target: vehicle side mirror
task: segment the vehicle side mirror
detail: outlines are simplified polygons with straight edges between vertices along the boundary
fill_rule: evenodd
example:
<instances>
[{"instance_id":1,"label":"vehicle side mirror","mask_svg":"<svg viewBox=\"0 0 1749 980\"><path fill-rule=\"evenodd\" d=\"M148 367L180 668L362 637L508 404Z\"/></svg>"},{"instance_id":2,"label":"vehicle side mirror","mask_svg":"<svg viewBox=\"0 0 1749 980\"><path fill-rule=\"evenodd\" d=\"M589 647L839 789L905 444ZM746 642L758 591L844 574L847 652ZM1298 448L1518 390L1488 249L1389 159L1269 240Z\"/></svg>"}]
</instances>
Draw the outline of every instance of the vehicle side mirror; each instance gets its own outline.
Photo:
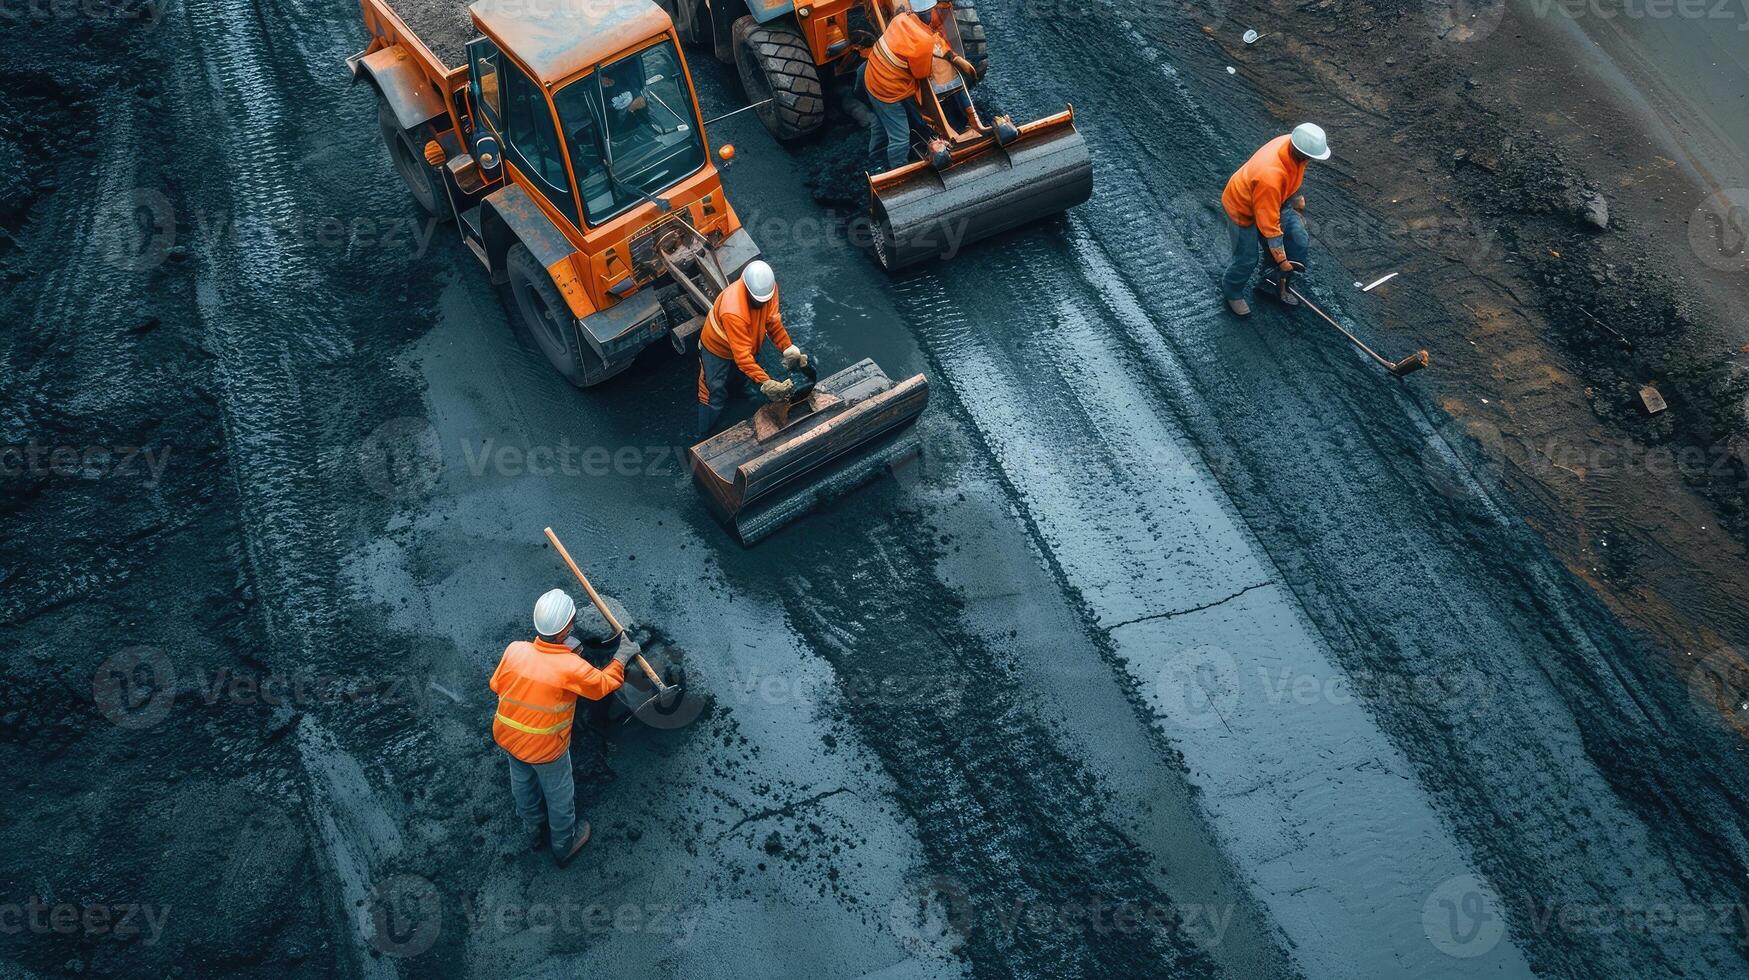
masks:
<instances>
[{"instance_id":1,"label":"vehicle side mirror","mask_svg":"<svg viewBox=\"0 0 1749 980\"><path fill-rule=\"evenodd\" d=\"M489 134L481 134L476 137L473 148L476 163L484 170L489 172L497 169L501 161L501 156L498 143L495 137Z\"/></svg>"}]
</instances>

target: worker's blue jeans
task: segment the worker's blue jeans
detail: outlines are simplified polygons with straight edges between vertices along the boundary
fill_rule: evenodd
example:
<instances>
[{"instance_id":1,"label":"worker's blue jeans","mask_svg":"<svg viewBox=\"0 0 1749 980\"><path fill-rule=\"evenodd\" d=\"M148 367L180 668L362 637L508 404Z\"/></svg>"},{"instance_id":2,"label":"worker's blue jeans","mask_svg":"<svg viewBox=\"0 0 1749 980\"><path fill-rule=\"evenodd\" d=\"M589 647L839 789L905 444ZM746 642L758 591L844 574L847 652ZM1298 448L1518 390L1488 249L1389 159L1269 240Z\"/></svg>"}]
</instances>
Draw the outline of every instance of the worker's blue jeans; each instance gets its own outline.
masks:
<instances>
[{"instance_id":1,"label":"worker's blue jeans","mask_svg":"<svg viewBox=\"0 0 1749 980\"><path fill-rule=\"evenodd\" d=\"M575 788L570 756L568 748L561 756L549 762L536 764L526 763L505 752L509 767L511 787L518 815L530 835L538 831L543 821L543 800L545 805L544 821L549 828L549 842L554 852L562 854L570 844L575 823Z\"/></svg>"},{"instance_id":2,"label":"worker's blue jeans","mask_svg":"<svg viewBox=\"0 0 1749 980\"><path fill-rule=\"evenodd\" d=\"M908 162L910 150L910 121L904 102L884 103L867 93L863 78L867 62L859 70L858 85L862 87L874 116L870 129L869 151L871 172L877 173L899 168Z\"/></svg>"},{"instance_id":3,"label":"worker's blue jeans","mask_svg":"<svg viewBox=\"0 0 1749 980\"><path fill-rule=\"evenodd\" d=\"M1253 272L1260 266L1273 270L1274 265L1256 228L1239 226L1228 218L1228 226L1231 255L1222 283L1223 298L1230 300L1242 298ZM1280 220L1283 233L1283 246L1290 260L1306 265L1309 257L1309 235L1299 212L1289 206L1282 209Z\"/></svg>"},{"instance_id":4,"label":"worker's blue jeans","mask_svg":"<svg viewBox=\"0 0 1749 980\"><path fill-rule=\"evenodd\" d=\"M699 349L700 359L699 404L696 427L697 438L702 439L712 434L729 398L746 394L747 378L732 360L715 355L701 345Z\"/></svg>"}]
</instances>

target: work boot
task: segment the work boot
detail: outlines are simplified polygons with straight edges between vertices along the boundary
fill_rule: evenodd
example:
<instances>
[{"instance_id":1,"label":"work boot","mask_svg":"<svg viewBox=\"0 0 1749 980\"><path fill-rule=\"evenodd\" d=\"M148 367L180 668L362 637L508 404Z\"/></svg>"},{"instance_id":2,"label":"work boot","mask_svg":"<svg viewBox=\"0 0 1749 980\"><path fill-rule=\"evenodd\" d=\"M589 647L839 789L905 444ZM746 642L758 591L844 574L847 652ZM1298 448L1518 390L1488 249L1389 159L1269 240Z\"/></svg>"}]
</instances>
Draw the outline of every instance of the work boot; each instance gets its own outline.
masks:
<instances>
[{"instance_id":1,"label":"work boot","mask_svg":"<svg viewBox=\"0 0 1749 980\"><path fill-rule=\"evenodd\" d=\"M1251 312L1249 305L1243 298L1233 298L1225 301L1231 312L1238 316L1243 317L1249 316Z\"/></svg>"},{"instance_id":2,"label":"work boot","mask_svg":"<svg viewBox=\"0 0 1749 980\"><path fill-rule=\"evenodd\" d=\"M561 852L559 848L554 848L553 853L554 860L557 866L562 869L568 866L576 855L590 841L592 829L590 824L586 819L576 825L571 843Z\"/></svg>"},{"instance_id":3,"label":"work boot","mask_svg":"<svg viewBox=\"0 0 1749 980\"><path fill-rule=\"evenodd\" d=\"M548 844L549 834L549 825L543 821L536 830L526 831L531 845L530 850L538 851Z\"/></svg>"}]
</instances>

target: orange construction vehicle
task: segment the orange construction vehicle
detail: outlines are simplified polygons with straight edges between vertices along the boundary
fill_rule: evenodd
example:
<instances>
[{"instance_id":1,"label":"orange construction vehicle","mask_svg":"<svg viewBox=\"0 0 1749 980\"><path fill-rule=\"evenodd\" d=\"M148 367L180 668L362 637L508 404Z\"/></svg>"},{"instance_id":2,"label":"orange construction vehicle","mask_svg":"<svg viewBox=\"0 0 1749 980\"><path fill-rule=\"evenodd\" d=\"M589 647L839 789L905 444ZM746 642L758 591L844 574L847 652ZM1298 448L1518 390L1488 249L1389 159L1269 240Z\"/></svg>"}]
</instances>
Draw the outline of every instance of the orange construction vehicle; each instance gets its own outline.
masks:
<instances>
[{"instance_id":1,"label":"orange construction vehicle","mask_svg":"<svg viewBox=\"0 0 1749 980\"><path fill-rule=\"evenodd\" d=\"M688 349L716 292L761 254L726 198L702 125L690 77L669 17L650 0L582 0L549 4L512 0L362 0L363 19L372 39L366 50L347 60L355 80L369 83L378 94L378 122L390 156L421 210L442 220L456 219L462 238L499 284L508 283L519 318L561 374L582 388L624 372L639 352L666 336L680 352Z\"/></svg>"},{"instance_id":2,"label":"orange construction vehicle","mask_svg":"<svg viewBox=\"0 0 1749 980\"><path fill-rule=\"evenodd\" d=\"M942 101L977 82L988 62L985 31L973 0L938 0L933 16L948 47L976 70L968 77L954 70L947 52L938 53L936 75L918 85L912 137L916 160L901 168L869 176L869 213L875 255L888 270L948 255L960 246L1071 208L1092 196L1092 168L1089 152L1074 124L1073 108L1023 125L997 115L986 124L975 115L958 126ZM782 141L802 136L821 127L834 92L842 99L850 96L858 68L866 61L892 14L892 0L657 0L668 10L683 41L710 46L720 60L735 65L751 104L768 130Z\"/></svg>"},{"instance_id":3,"label":"orange construction vehicle","mask_svg":"<svg viewBox=\"0 0 1749 980\"><path fill-rule=\"evenodd\" d=\"M370 46L347 60L354 79L375 89L379 126L392 160L419 207L439 220L456 220L461 237L498 283L509 285L515 311L561 375L582 388L624 372L643 349L667 336L681 353L691 350L714 299L760 252L730 207L710 152L674 23L653 0L476 0L360 0ZM693 466L712 508L748 544L915 449L911 426L928 401L923 375L895 381L865 361L794 388L790 401L763 406L755 417L693 447Z\"/></svg>"}]
</instances>

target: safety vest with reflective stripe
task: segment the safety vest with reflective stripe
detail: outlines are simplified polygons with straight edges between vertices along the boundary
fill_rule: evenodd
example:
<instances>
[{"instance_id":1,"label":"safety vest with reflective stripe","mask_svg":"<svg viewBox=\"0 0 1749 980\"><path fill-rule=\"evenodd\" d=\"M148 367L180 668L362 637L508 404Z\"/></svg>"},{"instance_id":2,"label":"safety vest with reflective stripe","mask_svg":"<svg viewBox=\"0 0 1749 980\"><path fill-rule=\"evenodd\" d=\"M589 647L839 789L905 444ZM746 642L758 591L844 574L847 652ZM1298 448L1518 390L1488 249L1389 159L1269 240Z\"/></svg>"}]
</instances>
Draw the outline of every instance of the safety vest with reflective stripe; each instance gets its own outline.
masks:
<instances>
[{"instance_id":1,"label":"safety vest with reflective stripe","mask_svg":"<svg viewBox=\"0 0 1749 980\"><path fill-rule=\"evenodd\" d=\"M578 695L597 701L615 691L623 681L624 667L613 661L600 671L581 659L568 646L537 640L530 642L518 641L508 645L490 682L491 690L500 696L493 724L494 740L521 761L537 764L557 759L568 748Z\"/></svg>"},{"instance_id":2,"label":"safety vest with reflective stripe","mask_svg":"<svg viewBox=\"0 0 1749 980\"><path fill-rule=\"evenodd\" d=\"M926 23L912 12L906 11L893 17L871 51L864 76L864 84L871 97L883 103L897 103L916 94L917 82L930 77L933 64L934 34Z\"/></svg>"},{"instance_id":3,"label":"safety vest with reflective stripe","mask_svg":"<svg viewBox=\"0 0 1749 980\"><path fill-rule=\"evenodd\" d=\"M722 291L707 314L705 329L701 331L700 345L718 357L730 360L755 384L762 384L770 378L755 359L762 343L768 338L781 351L793 343L782 323L779 296L775 284L772 297L763 304L753 304L744 284L737 279Z\"/></svg>"}]
</instances>

